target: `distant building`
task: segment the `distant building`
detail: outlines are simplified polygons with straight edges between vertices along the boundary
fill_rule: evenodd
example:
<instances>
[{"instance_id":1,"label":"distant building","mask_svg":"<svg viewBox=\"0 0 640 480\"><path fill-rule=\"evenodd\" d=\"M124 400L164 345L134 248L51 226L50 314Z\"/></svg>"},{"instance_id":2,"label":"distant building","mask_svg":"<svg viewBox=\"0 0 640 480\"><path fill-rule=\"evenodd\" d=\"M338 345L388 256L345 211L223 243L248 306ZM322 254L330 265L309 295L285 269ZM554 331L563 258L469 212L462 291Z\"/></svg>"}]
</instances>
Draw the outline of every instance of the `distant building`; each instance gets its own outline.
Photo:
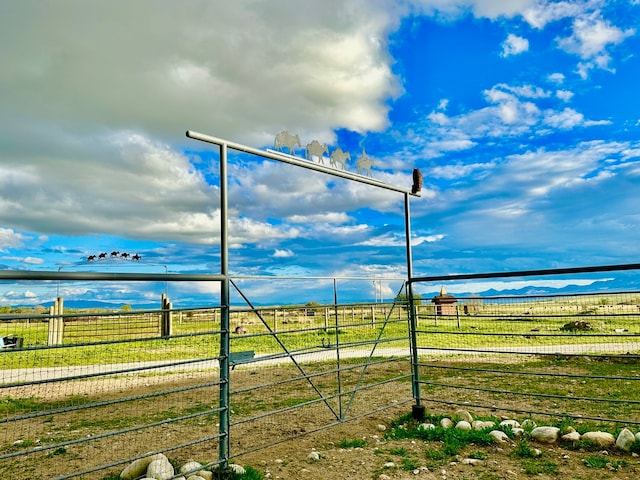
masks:
<instances>
[{"instance_id":1,"label":"distant building","mask_svg":"<svg viewBox=\"0 0 640 480\"><path fill-rule=\"evenodd\" d=\"M442 286L439 295L433 297L432 302L435 306L435 311L436 315L456 315L457 311L457 300L453 295L447 294L446 290L444 286Z\"/></svg>"}]
</instances>

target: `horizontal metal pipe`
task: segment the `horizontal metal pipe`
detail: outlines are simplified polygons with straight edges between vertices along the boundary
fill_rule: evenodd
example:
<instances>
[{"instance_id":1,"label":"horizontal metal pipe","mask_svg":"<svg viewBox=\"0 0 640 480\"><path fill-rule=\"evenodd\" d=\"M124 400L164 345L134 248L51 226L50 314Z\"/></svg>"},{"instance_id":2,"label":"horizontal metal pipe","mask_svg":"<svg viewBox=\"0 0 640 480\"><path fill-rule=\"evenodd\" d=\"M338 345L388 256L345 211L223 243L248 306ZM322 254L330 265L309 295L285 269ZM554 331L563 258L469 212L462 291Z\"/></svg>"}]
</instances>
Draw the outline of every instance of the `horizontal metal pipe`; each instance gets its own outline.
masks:
<instances>
[{"instance_id":1,"label":"horizontal metal pipe","mask_svg":"<svg viewBox=\"0 0 640 480\"><path fill-rule=\"evenodd\" d=\"M223 275L215 274L151 273L119 272L72 272L50 271L12 270L0 270L0 280L81 280L104 281L210 281L221 281L226 277Z\"/></svg>"},{"instance_id":2,"label":"horizontal metal pipe","mask_svg":"<svg viewBox=\"0 0 640 480\"><path fill-rule=\"evenodd\" d=\"M294 156L270 150L262 150L222 139L193 131L186 131L186 137L220 146L225 145L229 148L239 151L305 168L363 183L409 195L419 197L421 195L412 193L410 190L387 184L378 180L351 172L323 166L319 164L304 160Z\"/></svg>"},{"instance_id":3,"label":"horizontal metal pipe","mask_svg":"<svg viewBox=\"0 0 640 480\"><path fill-rule=\"evenodd\" d=\"M569 274L616 271L635 270L640 268L640 263L625 264L602 266L578 267L569 268L547 269L519 271L513 271L467 274L457 274L419 277L414 277L409 280L410 283L421 282L444 281L474 279L513 277L539 276Z\"/></svg>"}]
</instances>

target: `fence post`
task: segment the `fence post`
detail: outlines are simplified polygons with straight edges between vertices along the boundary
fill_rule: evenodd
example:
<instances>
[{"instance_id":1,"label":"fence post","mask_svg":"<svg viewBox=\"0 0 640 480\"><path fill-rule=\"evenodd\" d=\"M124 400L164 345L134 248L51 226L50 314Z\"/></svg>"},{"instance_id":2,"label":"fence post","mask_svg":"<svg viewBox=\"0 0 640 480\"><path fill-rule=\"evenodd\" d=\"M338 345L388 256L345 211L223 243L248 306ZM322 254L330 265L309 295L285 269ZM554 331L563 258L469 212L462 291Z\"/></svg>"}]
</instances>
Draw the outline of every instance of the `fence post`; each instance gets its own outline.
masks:
<instances>
[{"instance_id":1,"label":"fence post","mask_svg":"<svg viewBox=\"0 0 640 480\"><path fill-rule=\"evenodd\" d=\"M57 325L58 323L56 343L58 345L62 345L63 341L64 329L64 302L63 297L58 297L58 310Z\"/></svg>"},{"instance_id":2,"label":"fence post","mask_svg":"<svg viewBox=\"0 0 640 480\"><path fill-rule=\"evenodd\" d=\"M338 308L337 285L336 278L333 279L334 299L335 323L335 334L336 356L337 374L338 392L339 414L340 421L344 420L343 413L342 383L341 366L340 349L339 326L339 312ZM344 309L343 314L344 316Z\"/></svg>"},{"instance_id":3,"label":"fence post","mask_svg":"<svg viewBox=\"0 0 640 480\"><path fill-rule=\"evenodd\" d=\"M63 313L64 315L63 302L63 297L58 297L54 302L52 307L50 307L49 312L48 335L48 345L61 345L63 342L64 324Z\"/></svg>"},{"instance_id":4,"label":"fence post","mask_svg":"<svg viewBox=\"0 0 640 480\"><path fill-rule=\"evenodd\" d=\"M161 314L161 337L167 337L171 336L172 332L172 314L171 310L172 308L172 303L168 301L167 295L163 293L161 299L162 303L161 307L163 311Z\"/></svg>"}]
</instances>

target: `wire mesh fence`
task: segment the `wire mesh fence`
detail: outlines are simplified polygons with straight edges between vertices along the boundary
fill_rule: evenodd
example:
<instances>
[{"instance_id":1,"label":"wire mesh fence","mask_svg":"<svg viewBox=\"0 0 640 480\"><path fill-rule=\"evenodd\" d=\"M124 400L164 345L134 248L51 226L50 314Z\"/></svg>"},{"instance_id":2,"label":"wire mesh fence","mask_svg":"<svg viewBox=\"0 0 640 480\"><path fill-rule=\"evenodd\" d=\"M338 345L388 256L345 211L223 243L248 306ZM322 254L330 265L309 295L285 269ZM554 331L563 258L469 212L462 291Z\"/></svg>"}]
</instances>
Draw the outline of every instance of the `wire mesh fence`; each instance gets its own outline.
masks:
<instances>
[{"instance_id":1,"label":"wire mesh fence","mask_svg":"<svg viewBox=\"0 0 640 480\"><path fill-rule=\"evenodd\" d=\"M160 452L180 462L194 457L212 466L315 432L389 408L420 403L436 414L462 407L481 413L543 417L601 424L639 424L640 292L624 290L575 294L527 293L503 296L470 294L453 280L415 281L424 296L414 301L415 317L408 303L313 304L269 307L231 307L226 331L221 307L118 311L10 313L0 319L0 474L7 478L27 477L104 479L137 458ZM223 360L228 361L229 377L223 376Z\"/></svg>"},{"instance_id":2,"label":"wire mesh fence","mask_svg":"<svg viewBox=\"0 0 640 480\"><path fill-rule=\"evenodd\" d=\"M453 281L423 305L417 305L417 344L419 352L420 398L427 408L446 411L456 406L475 409L486 414L507 413L593 423L625 425L640 424L638 392L640 388L640 292L611 290L576 294L517 294L506 296L482 296L462 293L455 295L445 292L459 288ZM436 291L436 283L429 286L425 283L420 287ZM465 280L465 290L470 291L469 281Z\"/></svg>"},{"instance_id":3,"label":"wire mesh fence","mask_svg":"<svg viewBox=\"0 0 640 480\"><path fill-rule=\"evenodd\" d=\"M388 304L370 304L232 308L229 314L229 351L224 351L221 307L138 311L45 312L7 315L0 320L2 337L21 338L20 347L7 345L0 352L0 475L28 477L101 479L121 470L130 462L153 453L163 453L178 461L197 457L213 466L220 464L221 445L230 445L221 457L232 458L319 429L323 429L411 399L407 312ZM228 355L232 374L226 382L219 369L223 355ZM229 404L220 397L226 384L229 388ZM221 429L221 418L228 418L228 428ZM162 327L168 315L171 327Z\"/></svg>"}]
</instances>

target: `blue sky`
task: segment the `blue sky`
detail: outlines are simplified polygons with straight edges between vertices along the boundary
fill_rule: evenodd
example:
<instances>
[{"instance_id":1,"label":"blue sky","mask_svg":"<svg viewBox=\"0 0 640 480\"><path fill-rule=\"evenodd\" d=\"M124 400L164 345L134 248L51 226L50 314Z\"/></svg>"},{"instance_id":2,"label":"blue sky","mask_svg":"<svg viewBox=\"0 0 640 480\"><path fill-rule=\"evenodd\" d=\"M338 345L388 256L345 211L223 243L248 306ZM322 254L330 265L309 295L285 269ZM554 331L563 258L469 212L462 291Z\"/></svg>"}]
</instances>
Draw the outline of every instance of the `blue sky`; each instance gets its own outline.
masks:
<instances>
[{"instance_id":1,"label":"blue sky","mask_svg":"<svg viewBox=\"0 0 640 480\"><path fill-rule=\"evenodd\" d=\"M351 153L351 171L363 147L374 162L373 178L410 189L412 168L421 168L425 180L421 198L411 200L414 274L427 275L632 263L639 259L640 112L636 93L640 71L640 1L443 0L178 2L65 0L47 3L27 0L0 5L0 268L14 270L219 272L219 215L218 160L213 147L184 137L189 129L258 148L272 148L275 135L285 129L300 136L303 146L315 139ZM402 195L260 158L231 153L229 166L230 270L234 274L362 278L338 283L341 301L392 298L406 274ZM67 299L94 299L124 303L154 302L165 287L151 284L0 284L0 305L44 304L60 293ZM254 303L332 301L332 281L297 281L281 278L272 282L240 282ZM218 285L181 283L168 286L174 304L204 304L217 298ZM87 256L114 251L141 255L139 263L116 258L87 264ZM487 282L475 288L513 288L514 283ZM592 275L580 281L587 284L610 276Z\"/></svg>"}]
</instances>

